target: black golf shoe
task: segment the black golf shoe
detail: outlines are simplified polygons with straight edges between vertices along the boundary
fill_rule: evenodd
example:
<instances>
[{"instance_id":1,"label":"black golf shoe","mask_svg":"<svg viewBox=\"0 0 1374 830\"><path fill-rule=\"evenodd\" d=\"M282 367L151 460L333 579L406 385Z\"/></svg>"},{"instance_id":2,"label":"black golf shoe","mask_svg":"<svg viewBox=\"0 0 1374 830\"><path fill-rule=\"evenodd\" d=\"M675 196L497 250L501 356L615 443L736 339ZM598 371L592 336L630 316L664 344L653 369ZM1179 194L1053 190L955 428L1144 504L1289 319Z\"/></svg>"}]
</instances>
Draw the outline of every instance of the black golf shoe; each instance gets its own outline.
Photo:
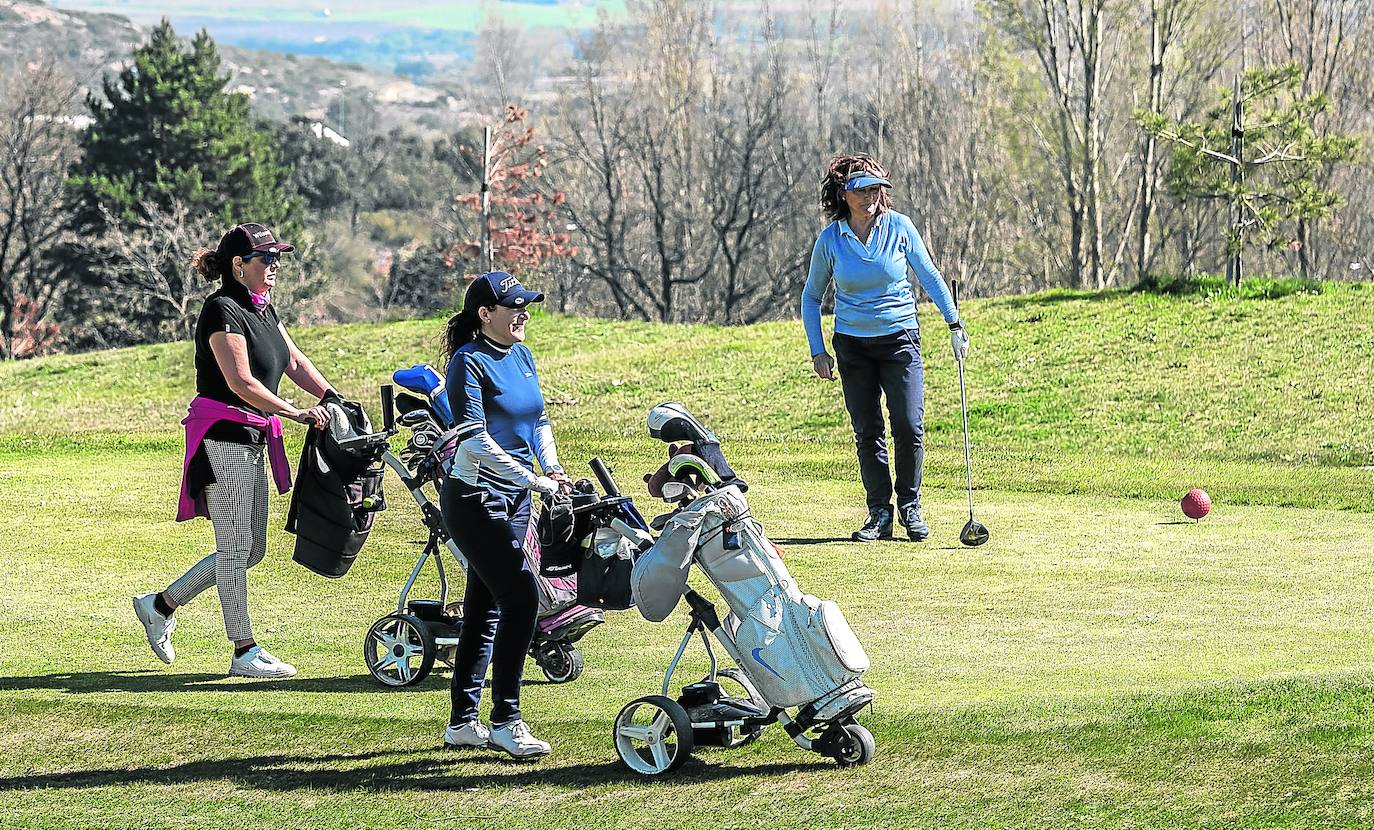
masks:
<instances>
[{"instance_id":1,"label":"black golf shoe","mask_svg":"<svg viewBox=\"0 0 1374 830\"><path fill-rule=\"evenodd\" d=\"M863 526L852 534L852 540L862 542L870 542L880 539L891 539L893 534L893 518L892 511L886 507L870 508L868 520Z\"/></svg>"},{"instance_id":2,"label":"black golf shoe","mask_svg":"<svg viewBox=\"0 0 1374 830\"><path fill-rule=\"evenodd\" d=\"M901 509L901 522L906 530L910 540L919 542L925 540L930 534L929 526L924 522L916 505L910 505Z\"/></svg>"}]
</instances>

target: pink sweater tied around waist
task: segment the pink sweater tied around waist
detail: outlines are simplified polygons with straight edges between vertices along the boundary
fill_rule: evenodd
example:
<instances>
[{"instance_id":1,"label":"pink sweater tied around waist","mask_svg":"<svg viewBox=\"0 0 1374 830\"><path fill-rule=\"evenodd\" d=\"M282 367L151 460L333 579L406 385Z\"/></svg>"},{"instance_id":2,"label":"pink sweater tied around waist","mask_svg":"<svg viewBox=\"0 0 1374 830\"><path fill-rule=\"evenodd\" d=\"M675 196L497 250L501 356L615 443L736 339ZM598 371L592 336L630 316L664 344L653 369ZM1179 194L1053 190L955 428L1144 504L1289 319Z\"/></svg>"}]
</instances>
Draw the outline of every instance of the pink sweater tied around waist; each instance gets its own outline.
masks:
<instances>
[{"instance_id":1,"label":"pink sweater tied around waist","mask_svg":"<svg viewBox=\"0 0 1374 830\"><path fill-rule=\"evenodd\" d=\"M176 521L184 521L200 516L209 517L204 491L194 494L190 494L188 481L191 462L211 427L218 422L227 421L262 429L266 432L268 456L278 493L286 493L291 488L291 474L284 446L282 422L277 416L265 416L198 395L191 401L187 416L182 422L186 429L186 447L179 503Z\"/></svg>"}]
</instances>

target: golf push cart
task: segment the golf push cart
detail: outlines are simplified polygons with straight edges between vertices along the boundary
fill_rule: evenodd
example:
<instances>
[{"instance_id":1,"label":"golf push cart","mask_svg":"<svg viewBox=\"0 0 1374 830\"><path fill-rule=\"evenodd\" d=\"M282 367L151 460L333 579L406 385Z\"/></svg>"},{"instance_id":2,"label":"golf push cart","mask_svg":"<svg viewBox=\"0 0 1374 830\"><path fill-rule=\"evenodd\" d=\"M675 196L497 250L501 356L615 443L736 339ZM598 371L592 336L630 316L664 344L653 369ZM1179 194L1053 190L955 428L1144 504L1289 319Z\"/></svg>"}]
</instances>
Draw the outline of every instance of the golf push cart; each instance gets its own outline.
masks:
<instances>
[{"instance_id":1,"label":"golf push cart","mask_svg":"<svg viewBox=\"0 0 1374 830\"><path fill-rule=\"evenodd\" d=\"M748 487L725 462L718 439L678 403L657 406L648 415L651 435L671 444L669 462L645 479L651 494L673 508L647 525L599 458L589 464L606 494L592 507L597 550L605 550L603 535L615 537L634 564L630 574L632 598L644 618L657 622L667 618L682 598L686 600L689 624L657 694L637 698L621 708L612 731L617 754L629 769L646 776L664 775L680 767L699 746L734 748L754 741L768 725L778 722L797 745L848 766L869 762L875 751L873 736L855 718L875 695L861 680L870 662L836 604L800 592L775 547L752 518L742 492ZM689 643L698 636L710 661L708 675L672 694L672 682ZM686 583L693 564L706 576L729 606L723 617L712 603ZM722 668L712 641L713 637L736 666Z\"/></svg>"},{"instance_id":2,"label":"golf push cart","mask_svg":"<svg viewBox=\"0 0 1374 830\"><path fill-rule=\"evenodd\" d=\"M368 672L384 686L401 687L417 684L431 672L436 660L452 667L462 624L462 597L450 603L450 572L443 555L446 551L459 571L467 570L466 558L446 530L437 500L440 487L451 466L458 444L442 378L431 366L419 365L395 372L392 379L405 390L394 396L391 384L380 388L386 438L404 428L410 435L399 455L386 451L381 460L394 471L417 504L429 538L400 591L395 610L375 621L364 638L363 653ZM577 680L584 668L583 655L575 644L589 631L604 622L604 611L576 603L576 582L572 579L551 579L538 575L537 544L531 535L525 544L539 591L539 620L529 654L552 684ZM431 560L438 574L438 598L410 598L416 582Z\"/></svg>"}]
</instances>

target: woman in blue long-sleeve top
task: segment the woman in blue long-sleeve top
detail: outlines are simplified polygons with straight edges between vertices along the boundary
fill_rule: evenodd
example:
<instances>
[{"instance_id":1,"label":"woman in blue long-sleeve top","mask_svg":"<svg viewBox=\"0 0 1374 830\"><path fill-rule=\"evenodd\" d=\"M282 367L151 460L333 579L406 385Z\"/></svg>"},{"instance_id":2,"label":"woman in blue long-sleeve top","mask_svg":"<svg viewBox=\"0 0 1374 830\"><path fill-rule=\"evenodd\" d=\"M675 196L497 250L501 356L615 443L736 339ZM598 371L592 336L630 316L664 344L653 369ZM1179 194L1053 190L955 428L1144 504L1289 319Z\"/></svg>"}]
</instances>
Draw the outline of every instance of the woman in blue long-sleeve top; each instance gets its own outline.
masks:
<instances>
[{"instance_id":1,"label":"woman in blue long-sleeve top","mask_svg":"<svg viewBox=\"0 0 1374 830\"><path fill-rule=\"evenodd\" d=\"M523 342L531 303L542 302L544 294L523 288L517 278L503 271L481 274L467 289L463 310L450 320L444 336L449 361L445 386L460 444L441 494L442 513L448 531L468 560L463 622L456 653L451 692L452 709L443 744L450 748L492 746L522 760L548 755L551 746L531 733L520 712L520 689L525 656L534 634L537 615L537 584L523 553L533 490L547 495L572 487L559 462L532 355ZM480 722L478 707L488 666L492 667L492 709L490 730Z\"/></svg>"},{"instance_id":2,"label":"woman in blue long-sleeve top","mask_svg":"<svg viewBox=\"0 0 1374 830\"><path fill-rule=\"evenodd\" d=\"M834 157L822 182L820 205L830 223L822 230L814 246L802 299L802 317L816 375L834 381L837 367L855 438L861 476L867 499L868 520L851 538L866 542L893 536L893 487L880 400L886 398L893 438L897 516L912 540L923 541L930 532L920 513L924 401L920 330L908 271L910 267L949 325L955 360L963 361L969 341L948 288L909 217L892 210L886 169L870 156L861 154ZM834 360L825 348L821 324L821 301L830 282L835 284Z\"/></svg>"}]
</instances>

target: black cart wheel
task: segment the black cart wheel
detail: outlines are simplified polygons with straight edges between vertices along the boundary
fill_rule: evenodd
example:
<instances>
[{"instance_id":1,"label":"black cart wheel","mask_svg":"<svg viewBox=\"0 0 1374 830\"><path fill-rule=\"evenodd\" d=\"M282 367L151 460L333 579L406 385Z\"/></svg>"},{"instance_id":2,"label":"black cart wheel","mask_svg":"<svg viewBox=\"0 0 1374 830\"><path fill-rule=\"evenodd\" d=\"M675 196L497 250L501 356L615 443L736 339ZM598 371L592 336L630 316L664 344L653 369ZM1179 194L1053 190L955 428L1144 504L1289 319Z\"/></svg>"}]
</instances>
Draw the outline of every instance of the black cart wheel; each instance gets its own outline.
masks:
<instances>
[{"instance_id":1,"label":"black cart wheel","mask_svg":"<svg viewBox=\"0 0 1374 830\"><path fill-rule=\"evenodd\" d=\"M436 656L436 647L433 634L423 621L411 614L393 614L376 621L366 634L363 650L365 663L372 676L387 687L404 687L419 683L431 672Z\"/></svg>"},{"instance_id":2,"label":"black cart wheel","mask_svg":"<svg viewBox=\"0 0 1374 830\"><path fill-rule=\"evenodd\" d=\"M693 732L690 719L685 709L674 700L660 695L653 695L637 699L626 705L615 718L614 735L616 750L623 763L637 773L647 776L661 775L678 769L690 756L694 748Z\"/></svg>"},{"instance_id":3,"label":"black cart wheel","mask_svg":"<svg viewBox=\"0 0 1374 830\"><path fill-rule=\"evenodd\" d=\"M543 644L537 647L533 656L549 682L559 684L574 681L580 676L584 668L584 658L579 649L569 643L557 641Z\"/></svg>"},{"instance_id":4,"label":"black cart wheel","mask_svg":"<svg viewBox=\"0 0 1374 830\"><path fill-rule=\"evenodd\" d=\"M843 734L837 735L834 757L839 766L846 767L866 764L871 760L875 752L875 742L871 733L859 723L849 723L831 728L843 729Z\"/></svg>"}]
</instances>

